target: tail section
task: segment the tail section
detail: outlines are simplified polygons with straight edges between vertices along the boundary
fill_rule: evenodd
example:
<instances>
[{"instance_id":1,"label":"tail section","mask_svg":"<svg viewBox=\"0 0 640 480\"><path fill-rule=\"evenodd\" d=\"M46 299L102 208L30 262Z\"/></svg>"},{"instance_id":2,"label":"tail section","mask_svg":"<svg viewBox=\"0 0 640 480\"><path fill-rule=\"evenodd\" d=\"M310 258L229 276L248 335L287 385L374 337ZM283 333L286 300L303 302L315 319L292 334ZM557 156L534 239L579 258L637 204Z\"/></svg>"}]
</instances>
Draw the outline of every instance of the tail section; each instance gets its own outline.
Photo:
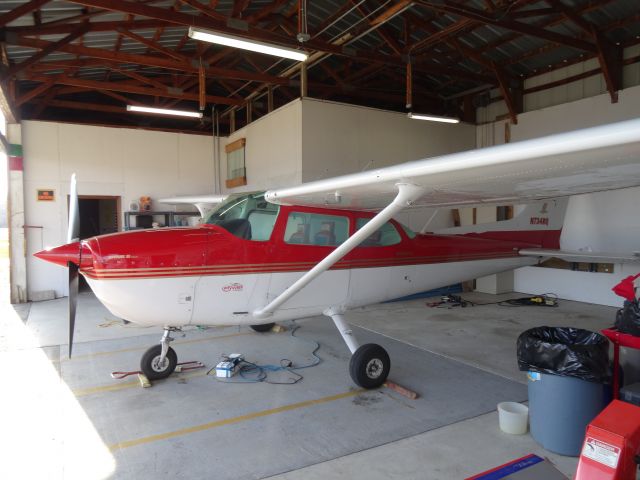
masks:
<instances>
[{"instance_id":1,"label":"tail section","mask_svg":"<svg viewBox=\"0 0 640 480\"><path fill-rule=\"evenodd\" d=\"M501 221L441 229L433 233L442 234L470 235L489 239L524 242L538 245L542 248L555 249L560 249L560 237L568 203L569 197L563 197L534 203L515 209L515 214L513 218Z\"/></svg>"}]
</instances>

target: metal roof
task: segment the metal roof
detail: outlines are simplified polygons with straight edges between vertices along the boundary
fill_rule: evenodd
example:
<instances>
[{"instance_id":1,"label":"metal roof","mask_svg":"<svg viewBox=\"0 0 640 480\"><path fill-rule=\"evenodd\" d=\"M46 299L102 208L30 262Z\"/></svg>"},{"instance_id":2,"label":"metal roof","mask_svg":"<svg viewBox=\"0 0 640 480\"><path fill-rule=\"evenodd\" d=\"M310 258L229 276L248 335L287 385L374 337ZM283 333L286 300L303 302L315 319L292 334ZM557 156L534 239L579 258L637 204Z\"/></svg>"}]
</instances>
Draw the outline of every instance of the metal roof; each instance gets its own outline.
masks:
<instances>
[{"instance_id":1,"label":"metal roof","mask_svg":"<svg viewBox=\"0 0 640 480\"><path fill-rule=\"evenodd\" d=\"M206 113L214 106L228 118L236 110L238 123L247 122L247 103L252 103L253 119L266 113L265 93L272 90L275 107L299 96L299 65L293 61L198 42L186 36L190 24L293 47L303 48L313 54L308 64L308 96L405 111L408 61L410 65L413 108L439 114L461 115L473 122L470 107L484 89L500 88L509 98L511 116L517 115L517 98L525 78L591 58L598 58L612 97L620 86L621 49L640 42L640 2L634 0L314 0L5 0L0 3L0 25L4 60L2 80L22 118L79 121L209 131L207 121L175 120L127 114L124 109L127 102L197 110L199 92L207 93ZM298 17L300 3L306 4L306 23L310 40L301 45L295 38L301 26ZM204 83L199 80L199 65L205 70Z\"/></svg>"}]
</instances>

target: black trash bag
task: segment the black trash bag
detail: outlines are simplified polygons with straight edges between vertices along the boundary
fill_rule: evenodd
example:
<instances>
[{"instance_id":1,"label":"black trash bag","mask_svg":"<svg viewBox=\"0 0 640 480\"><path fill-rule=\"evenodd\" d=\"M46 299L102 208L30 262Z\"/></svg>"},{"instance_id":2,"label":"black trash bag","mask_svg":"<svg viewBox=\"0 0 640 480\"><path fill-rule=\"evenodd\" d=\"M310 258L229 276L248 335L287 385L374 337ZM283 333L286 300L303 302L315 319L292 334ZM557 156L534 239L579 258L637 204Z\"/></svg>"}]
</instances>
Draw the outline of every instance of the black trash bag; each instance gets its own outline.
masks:
<instances>
[{"instance_id":1,"label":"black trash bag","mask_svg":"<svg viewBox=\"0 0 640 480\"><path fill-rule=\"evenodd\" d=\"M557 328L544 326L527 330L520 335L517 341L517 353L519 369L523 371L531 371L561 376L566 376L599 383L609 383L611 377L609 363L609 342L607 338L598 333L570 327L561 327Z\"/></svg>"},{"instance_id":2,"label":"black trash bag","mask_svg":"<svg viewBox=\"0 0 640 480\"><path fill-rule=\"evenodd\" d=\"M630 334L636 336L640 336L640 306L637 301L625 301L622 309L618 310L616 317L615 328L621 333Z\"/></svg>"}]
</instances>

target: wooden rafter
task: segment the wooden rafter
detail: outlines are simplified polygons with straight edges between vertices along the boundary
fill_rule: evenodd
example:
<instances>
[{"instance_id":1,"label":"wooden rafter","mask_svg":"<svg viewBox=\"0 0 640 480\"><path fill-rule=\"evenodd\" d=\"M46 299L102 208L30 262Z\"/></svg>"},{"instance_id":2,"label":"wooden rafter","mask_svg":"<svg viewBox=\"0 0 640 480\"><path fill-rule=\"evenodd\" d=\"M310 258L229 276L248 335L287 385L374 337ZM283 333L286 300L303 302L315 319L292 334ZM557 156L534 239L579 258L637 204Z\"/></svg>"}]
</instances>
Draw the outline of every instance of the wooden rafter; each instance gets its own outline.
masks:
<instances>
[{"instance_id":1,"label":"wooden rafter","mask_svg":"<svg viewBox=\"0 0 640 480\"><path fill-rule=\"evenodd\" d=\"M508 17L504 18L496 17L489 15L485 12L468 7L462 7L457 4L451 4L447 3L443 4L420 0L417 3L426 7L478 21L486 24L490 24L523 34L536 37L581 50L591 52L596 52L596 45L590 42L534 26L530 24L513 20Z\"/></svg>"},{"instance_id":2,"label":"wooden rafter","mask_svg":"<svg viewBox=\"0 0 640 480\"><path fill-rule=\"evenodd\" d=\"M197 73L198 68L191 63L147 55L130 54L95 48L68 44L59 48L60 51L88 57L123 63L129 63L178 71ZM264 82L278 84L285 84L290 81L285 78L236 70L213 67L207 67L207 75L212 77L233 78L243 80ZM7 43L35 48L45 48L52 43L44 40L21 37L7 37Z\"/></svg>"},{"instance_id":3,"label":"wooden rafter","mask_svg":"<svg viewBox=\"0 0 640 480\"><path fill-rule=\"evenodd\" d=\"M98 92L104 95L122 102L126 105L128 104L137 105L142 105L144 104L136 100L133 100L129 98L112 91L106 90L98 90Z\"/></svg>"},{"instance_id":4,"label":"wooden rafter","mask_svg":"<svg viewBox=\"0 0 640 480\"><path fill-rule=\"evenodd\" d=\"M388 32L385 26L381 24L375 31L384 41L391 49L394 52L400 57L403 53L403 47L395 40L390 32ZM369 10L362 5L355 3L356 8L364 17L368 17L370 14ZM369 19L368 24L372 27L378 26L375 22L376 19Z\"/></svg>"},{"instance_id":5,"label":"wooden rafter","mask_svg":"<svg viewBox=\"0 0 640 480\"><path fill-rule=\"evenodd\" d=\"M160 97L173 98L185 100L198 101L198 94L183 92L173 88L167 87L165 89L151 88L133 85L123 82L105 82L82 79L61 75L50 78L35 75L28 78L32 80L46 83L51 81L55 84L60 85L66 85L86 88L92 90L104 90L145 95L155 97ZM224 104L229 105L240 105L242 102L224 97L212 96L208 95L206 98L207 102Z\"/></svg>"},{"instance_id":6,"label":"wooden rafter","mask_svg":"<svg viewBox=\"0 0 640 480\"><path fill-rule=\"evenodd\" d=\"M508 78L505 73L501 68L494 64L493 67L497 77L499 85L500 90L506 105L509 112L509 116L512 124L517 124L517 120L518 108L514 96L510 87L510 83Z\"/></svg>"},{"instance_id":7,"label":"wooden rafter","mask_svg":"<svg viewBox=\"0 0 640 480\"><path fill-rule=\"evenodd\" d=\"M4 26L8 23L22 16L30 13L40 8L51 0L31 0L0 16L0 27Z\"/></svg>"},{"instance_id":8,"label":"wooden rafter","mask_svg":"<svg viewBox=\"0 0 640 480\"><path fill-rule=\"evenodd\" d=\"M462 30L475 23L473 20L467 19L465 18L454 23L438 31L434 29L430 35L410 46L409 49L413 54L423 53L427 49L441 42L450 36L458 33ZM421 24L425 24L421 22Z\"/></svg>"},{"instance_id":9,"label":"wooden rafter","mask_svg":"<svg viewBox=\"0 0 640 480\"><path fill-rule=\"evenodd\" d=\"M589 0L574 8L572 0L398 0L388 1L334 0L319 8L310 1L310 40L303 45L310 54L308 86L311 95L399 109L404 103L407 61L411 61L412 103L427 102L434 112L448 110L473 122L473 97L481 88L499 87L513 122L522 108L523 78L595 57L601 68L582 73L582 79L601 72L613 102L622 84L622 49L637 42L626 27L640 21L640 14L611 19L610 24L595 21L603 16L587 15L619 0ZM26 0L18 9L0 14L0 27L12 58L0 72L7 81L5 89L19 92L10 96L15 104L25 105L32 119L46 111L46 117L64 116L63 108L78 109L81 102L104 94L112 100L101 108L114 108L114 102L145 102L158 105L179 105L191 108L207 93L206 103L213 98L227 98L244 105L270 93L272 107L275 92L277 104L299 95L297 65L287 60L274 67L275 59L194 41L187 36L188 27L192 25L300 49L296 39L299 2L295 0L238 0L217 11L218 0L64 0L83 7L66 16L56 11L53 21L46 0ZM147 47L145 56L121 50L125 37ZM526 60L552 52L556 59L532 70ZM109 46L96 48L94 32L113 32ZM34 50L29 58L14 56L12 45ZM251 111L259 116L269 110L265 102L256 102ZM495 39L484 43L481 29L494 27ZM526 37L540 39L532 49L519 40ZM502 46L518 48L522 53L506 56ZM70 54L72 59L46 58L53 52ZM238 121L245 122L245 108L238 110ZM74 106L50 103L78 100ZM608 34L615 27L616 45ZM99 18L117 11L110 21ZM87 35L77 34L84 23ZM173 31L170 37L163 34L168 27ZM607 19L616 13L607 10ZM336 25L322 33L333 21Z\"/></svg>"},{"instance_id":10,"label":"wooden rafter","mask_svg":"<svg viewBox=\"0 0 640 480\"><path fill-rule=\"evenodd\" d=\"M573 9L570 8L560 0L546 0L548 4L561 12L566 18L570 20L594 40L597 48L597 55L603 74L607 88L613 103L617 102L618 98L617 92L622 88L622 48L618 48L611 43L605 36L605 35Z\"/></svg>"},{"instance_id":11,"label":"wooden rafter","mask_svg":"<svg viewBox=\"0 0 640 480\"><path fill-rule=\"evenodd\" d=\"M603 34L594 28L593 33L598 49L597 55L605 81L612 103L618 102L618 92L622 87L623 61L623 52L621 47L614 45L605 38Z\"/></svg>"},{"instance_id":12,"label":"wooden rafter","mask_svg":"<svg viewBox=\"0 0 640 480\"><path fill-rule=\"evenodd\" d=\"M187 57L167 48L163 47L157 43L157 40L151 40L134 33L121 27L117 29L118 33L142 44L153 50L154 50L170 57L180 61L187 61Z\"/></svg>"},{"instance_id":13,"label":"wooden rafter","mask_svg":"<svg viewBox=\"0 0 640 480\"><path fill-rule=\"evenodd\" d=\"M55 87L49 89L44 97L38 101L35 107L31 113L31 118L38 119L40 116L49 105L52 100L56 97L59 90Z\"/></svg>"},{"instance_id":14,"label":"wooden rafter","mask_svg":"<svg viewBox=\"0 0 640 480\"><path fill-rule=\"evenodd\" d=\"M124 20L110 21L90 22L88 32L110 32L116 30L121 27L133 30L138 30L154 28L161 26L172 26L170 22L154 19L145 19L143 20ZM6 32L24 36L29 36L34 35L41 36L70 34L77 26L76 22L65 23L56 21L46 23L38 27L32 26L10 26L6 27ZM100 13L108 13L108 11L101 10ZM127 17L132 19L132 16Z\"/></svg>"},{"instance_id":15,"label":"wooden rafter","mask_svg":"<svg viewBox=\"0 0 640 480\"><path fill-rule=\"evenodd\" d=\"M168 86L154 79L146 77L135 72L130 70L117 68L115 67L111 67L110 70L116 71L143 84L149 85L159 89L164 89L168 87Z\"/></svg>"},{"instance_id":16,"label":"wooden rafter","mask_svg":"<svg viewBox=\"0 0 640 480\"><path fill-rule=\"evenodd\" d=\"M234 3L233 1L234 5L231 15L231 17L236 18L240 18L245 10L249 5L251 0L235 0Z\"/></svg>"},{"instance_id":17,"label":"wooden rafter","mask_svg":"<svg viewBox=\"0 0 640 480\"><path fill-rule=\"evenodd\" d=\"M507 65L512 64L516 64L522 61L536 56L545 53L559 49L556 43L549 43L537 48L526 52L520 55L512 57L504 62ZM620 20L616 20L608 24L601 27L599 31L603 33L618 28L623 28L626 26L640 21L640 13L634 16L630 16ZM563 62L565 65L574 63L578 61L583 61L596 55L594 54L586 55L582 53L579 58L577 55L573 57L575 60L565 58ZM491 48L498 48L506 42L504 42L489 44L483 51L489 50ZM589 6L578 12L582 13L593 10L593 5ZM561 21L556 19L552 24L556 24ZM606 0L605 4L608 3L612 0Z\"/></svg>"},{"instance_id":18,"label":"wooden rafter","mask_svg":"<svg viewBox=\"0 0 640 480\"><path fill-rule=\"evenodd\" d=\"M15 102L15 106L18 107L34 98L43 93L53 86L54 82L50 80L43 83L37 87L31 90L20 97L17 98Z\"/></svg>"},{"instance_id":19,"label":"wooden rafter","mask_svg":"<svg viewBox=\"0 0 640 480\"><path fill-rule=\"evenodd\" d=\"M211 18L218 20L226 21L226 17L223 15L215 11L215 9L210 6L206 6L197 0L179 0L183 3L189 5L196 10L201 13Z\"/></svg>"},{"instance_id":20,"label":"wooden rafter","mask_svg":"<svg viewBox=\"0 0 640 480\"><path fill-rule=\"evenodd\" d=\"M346 0L340 8L327 18L317 27L315 32L313 36L319 35L330 25L338 19L340 18L353 8L353 4L351 0Z\"/></svg>"},{"instance_id":21,"label":"wooden rafter","mask_svg":"<svg viewBox=\"0 0 640 480\"><path fill-rule=\"evenodd\" d=\"M6 75L10 77L16 76L20 72L54 52L67 45L83 35L87 30L87 24L82 24L71 33L62 39L56 42L50 43L39 52L20 63L10 67Z\"/></svg>"},{"instance_id":22,"label":"wooden rafter","mask_svg":"<svg viewBox=\"0 0 640 480\"><path fill-rule=\"evenodd\" d=\"M231 27L225 22L199 16L195 16L180 12L158 7L130 2L123 0L67 0L67 1L87 6L136 15L164 21L175 25L192 26L214 29L219 31L238 35L239 31ZM247 37L284 44L290 46L296 46L291 40L264 30L249 26L245 33Z\"/></svg>"},{"instance_id":23,"label":"wooden rafter","mask_svg":"<svg viewBox=\"0 0 640 480\"><path fill-rule=\"evenodd\" d=\"M326 62L321 62L319 65L322 70L339 85L345 82L344 81Z\"/></svg>"},{"instance_id":24,"label":"wooden rafter","mask_svg":"<svg viewBox=\"0 0 640 480\"><path fill-rule=\"evenodd\" d=\"M288 2L288 0L273 0L270 4L265 6L260 10L246 17L246 21L250 24L254 25L258 22L262 20L280 8Z\"/></svg>"}]
</instances>

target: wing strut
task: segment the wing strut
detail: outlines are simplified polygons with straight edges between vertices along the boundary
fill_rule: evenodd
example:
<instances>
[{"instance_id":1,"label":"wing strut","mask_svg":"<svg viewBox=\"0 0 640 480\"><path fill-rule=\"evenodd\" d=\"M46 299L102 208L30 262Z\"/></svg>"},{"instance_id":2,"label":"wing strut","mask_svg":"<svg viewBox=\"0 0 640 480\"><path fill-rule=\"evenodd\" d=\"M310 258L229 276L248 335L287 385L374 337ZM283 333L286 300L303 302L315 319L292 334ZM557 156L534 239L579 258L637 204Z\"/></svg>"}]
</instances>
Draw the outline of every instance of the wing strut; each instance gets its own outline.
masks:
<instances>
[{"instance_id":1,"label":"wing strut","mask_svg":"<svg viewBox=\"0 0 640 480\"><path fill-rule=\"evenodd\" d=\"M409 206L424 193L424 188L411 184L398 183L397 186L399 191L393 201L366 224L306 273L266 306L253 312L253 316L257 318L265 318L272 315L278 308L302 289L318 276L330 268L377 230L401 210Z\"/></svg>"}]
</instances>

